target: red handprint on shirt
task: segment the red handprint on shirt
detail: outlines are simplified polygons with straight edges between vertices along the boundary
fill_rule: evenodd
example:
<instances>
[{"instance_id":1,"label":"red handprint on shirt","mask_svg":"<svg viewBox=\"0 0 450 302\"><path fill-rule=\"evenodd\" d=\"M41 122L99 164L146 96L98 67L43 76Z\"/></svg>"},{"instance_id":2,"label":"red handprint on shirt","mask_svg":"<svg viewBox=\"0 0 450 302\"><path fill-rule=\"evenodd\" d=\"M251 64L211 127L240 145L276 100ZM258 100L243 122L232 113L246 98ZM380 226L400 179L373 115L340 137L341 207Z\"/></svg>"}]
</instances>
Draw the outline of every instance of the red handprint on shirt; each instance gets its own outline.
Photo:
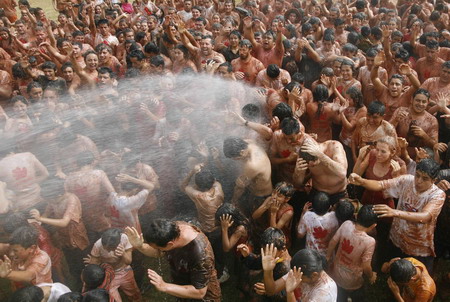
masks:
<instances>
[{"instance_id":1,"label":"red handprint on shirt","mask_svg":"<svg viewBox=\"0 0 450 302\"><path fill-rule=\"evenodd\" d=\"M341 246L343 251L347 253L347 254L351 254L354 248L355 247L351 245L350 240L346 239L343 239L342 246Z\"/></svg>"},{"instance_id":2,"label":"red handprint on shirt","mask_svg":"<svg viewBox=\"0 0 450 302\"><path fill-rule=\"evenodd\" d=\"M281 156L285 158L289 157L289 156L291 153L291 151L287 150L282 150L280 153Z\"/></svg>"},{"instance_id":3,"label":"red handprint on shirt","mask_svg":"<svg viewBox=\"0 0 450 302\"><path fill-rule=\"evenodd\" d=\"M317 227L313 228L313 236L318 239L322 239L326 237L328 234L328 230L324 229L321 227Z\"/></svg>"}]
</instances>

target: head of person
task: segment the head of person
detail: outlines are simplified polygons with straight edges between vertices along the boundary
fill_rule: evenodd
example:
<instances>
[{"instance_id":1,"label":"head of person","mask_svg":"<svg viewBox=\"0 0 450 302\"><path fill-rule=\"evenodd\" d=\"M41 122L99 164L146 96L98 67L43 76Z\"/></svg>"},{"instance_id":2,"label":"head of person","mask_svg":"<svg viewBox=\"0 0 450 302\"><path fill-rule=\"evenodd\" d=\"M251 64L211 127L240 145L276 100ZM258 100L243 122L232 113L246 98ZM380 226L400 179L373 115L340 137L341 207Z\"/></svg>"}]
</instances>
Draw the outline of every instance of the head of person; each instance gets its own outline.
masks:
<instances>
[{"instance_id":1,"label":"head of person","mask_svg":"<svg viewBox=\"0 0 450 302\"><path fill-rule=\"evenodd\" d=\"M155 219L146 224L143 230L143 237L146 243L147 243L152 247L160 251L169 251L173 249L176 241L180 236L180 229L176 221L167 219Z\"/></svg>"},{"instance_id":2,"label":"head of person","mask_svg":"<svg viewBox=\"0 0 450 302\"><path fill-rule=\"evenodd\" d=\"M297 87L300 91L301 93L302 91L302 87L298 81L292 80L292 81L285 85L283 91L282 89L282 94L285 99L288 99L289 93L293 91L293 89Z\"/></svg>"},{"instance_id":3,"label":"head of person","mask_svg":"<svg viewBox=\"0 0 450 302\"><path fill-rule=\"evenodd\" d=\"M252 49L252 45L250 41L246 39L244 39L239 42L239 53L240 59L245 60L251 56L252 55L250 53Z\"/></svg>"},{"instance_id":4,"label":"head of person","mask_svg":"<svg viewBox=\"0 0 450 302\"><path fill-rule=\"evenodd\" d=\"M364 101L362 93L360 89L354 86L352 86L346 91L348 98L350 107L354 107L357 109L364 107Z\"/></svg>"},{"instance_id":5,"label":"head of person","mask_svg":"<svg viewBox=\"0 0 450 302\"><path fill-rule=\"evenodd\" d=\"M242 116L245 120L255 122L259 122L261 118L261 110L259 106L256 104L251 103L247 104L242 108L241 113Z\"/></svg>"},{"instance_id":6,"label":"head of person","mask_svg":"<svg viewBox=\"0 0 450 302\"><path fill-rule=\"evenodd\" d=\"M367 50L365 55L367 68L371 70L371 67L372 69L374 63L374 59L378 53L378 52L375 48L371 48Z\"/></svg>"},{"instance_id":7,"label":"head of person","mask_svg":"<svg viewBox=\"0 0 450 302\"><path fill-rule=\"evenodd\" d=\"M344 59L341 66L341 75L344 80L349 80L353 78L353 75L355 67L353 61L349 59Z\"/></svg>"},{"instance_id":8,"label":"head of person","mask_svg":"<svg viewBox=\"0 0 450 302\"><path fill-rule=\"evenodd\" d=\"M292 197L295 192L295 190L292 184L285 182L280 182L276 184L274 189L272 193L272 199L277 202L281 204L287 203Z\"/></svg>"},{"instance_id":9,"label":"head of person","mask_svg":"<svg viewBox=\"0 0 450 302\"><path fill-rule=\"evenodd\" d=\"M29 286L27 287L21 288L14 292L8 301L11 302L39 302L44 300L44 293L42 289L40 287L36 286Z\"/></svg>"},{"instance_id":10,"label":"head of person","mask_svg":"<svg viewBox=\"0 0 450 302\"><path fill-rule=\"evenodd\" d=\"M394 30L391 35L391 41L394 43L401 43L403 40L404 36L402 32L398 30Z\"/></svg>"},{"instance_id":11,"label":"head of person","mask_svg":"<svg viewBox=\"0 0 450 302\"><path fill-rule=\"evenodd\" d=\"M152 72L153 73L157 73L155 74L161 73L163 72L165 68L165 64L164 59L161 55L157 55L150 58L150 65Z\"/></svg>"},{"instance_id":12,"label":"head of person","mask_svg":"<svg viewBox=\"0 0 450 302\"><path fill-rule=\"evenodd\" d=\"M234 30L230 32L229 37L230 47L236 47L240 45L241 44L239 44L242 38L242 36L240 32L236 30Z\"/></svg>"},{"instance_id":13,"label":"head of person","mask_svg":"<svg viewBox=\"0 0 450 302\"><path fill-rule=\"evenodd\" d=\"M12 107L14 116L17 118L25 117L27 116L29 103L26 99L25 97L19 95L12 97L9 101L9 103Z\"/></svg>"},{"instance_id":14,"label":"head of person","mask_svg":"<svg viewBox=\"0 0 450 302\"><path fill-rule=\"evenodd\" d=\"M377 216L373 209L373 205L363 205L359 211L357 215L356 223L365 228L369 230L366 231L371 231L372 229L376 227L378 217Z\"/></svg>"},{"instance_id":15,"label":"head of person","mask_svg":"<svg viewBox=\"0 0 450 302\"><path fill-rule=\"evenodd\" d=\"M285 118L291 118L293 117L293 113L291 107L285 103L278 103L272 111L272 115L273 117L277 117L281 123Z\"/></svg>"},{"instance_id":16,"label":"head of person","mask_svg":"<svg viewBox=\"0 0 450 302\"><path fill-rule=\"evenodd\" d=\"M109 87L113 85L114 75L113 71L108 67L100 67L98 70L98 86L101 87L107 86Z\"/></svg>"},{"instance_id":17,"label":"head of person","mask_svg":"<svg viewBox=\"0 0 450 302\"><path fill-rule=\"evenodd\" d=\"M247 157L249 155L248 144L246 141L241 138L237 137L229 137L224 140L223 146L223 150L225 157L235 159L243 159Z\"/></svg>"},{"instance_id":18,"label":"head of person","mask_svg":"<svg viewBox=\"0 0 450 302\"><path fill-rule=\"evenodd\" d=\"M207 23L206 19L202 17L199 17L195 19L195 29L200 32L204 30Z\"/></svg>"},{"instance_id":19,"label":"head of person","mask_svg":"<svg viewBox=\"0 0 450 302\"><path fill-rule=\"evenodd\" d=\"M43 72L45 77L49 80L54 80L54 79L56 76L56 72L57 68L56 64L50 61L46 61L41 65L41 69Z\"/></svg>"},{"instance_id":20,"label":"head of person","mask_svg":"<svg viewBox=\"0 0 450 302\"><path fill-rule=\"evenodd\" d=\"M98 55L93 51L88 51L83 55L84 57L84 59L86 66L87 69L92 72L98 68L99 58L98 60Z\"/></svg>"},{"instance_id":21,"label":"head of person","mask_svg":"<svg viewBox=\"0 0 450 302\"><path fill-rule=\"evenodd\" d=\"M88 264L83 270L81 276L81 278L86 289L88 291L95 289L102 285L105 279L106 275L105 269L99 265L95 264Z\"/></svg>"},{"instance_id":22,"label":"head of person","mask_svg":"<svg viewBox=\"0 0 450 302\"><path fill-rule=\"evenodd\" d=\"M105 44L99 44L95 49L98 55L99 62L102 64L109 62L112 56L112 51L111 47Z\"/></svg>"},{"instance_id":23,"label":"head of person","mask_svg":"<svg viewBox=\"0 0 450 302\"><path fill-rule=\"evenodd\" d=\"M399 285L406 285L412 281L416 279L417 271L416 267L413 264L413 263L405 259L400 259L392 263L389 269L389 273L392 280L393 281Z\"/></svg>"},{"instance_id":24,"label":"head of person","mask_svg":"<svg viewBox=\"0 0 450 302\"><path fill-rule=\"evenodd\" d=\"M275 33L271 30L267 30L262 36L262 48L266 50L268 50L272 49L275 45L276 37Z\"/></svg>"},{"instance_id":25,"label":"head of person","mask_svg":"<svg viewBox=\"0 0 450 302\"><path fill-rule=\"evenodd\" d=\"M98 288L93 290L92 290L85 293L82 301L85 302L108 302L110 301L110 297L108 291L104 289L100 289Z\"/></svg>"},{"instance_id":26,"label":"head of person","mask_svg":"<svg viewBox=\"0 0 450 302\"><path fill-rule=\"evenodd\" d=\"M232 79L233 75L233 70L232 66L230 62L225 62L221 64L220 64L216 72L216 74L223 78Z\"/></svg>"},{"instance_id":27,"label":"head of person","mask_svg":"<svg viewBox=\"0 0 450 302\"><path fill-rule=\"evenodd\" d=\"M83 296L78 292L69 292L59 296L57 302L81 302L83 298Z\"/></svg>"},{"instance_id":28,"label":"head of person","mask_svg":"<svg viewBox=\"0 0 450 302\"><path fill-rule=\"evenodd\" d=\"M295 267L300 268L303 274L302 278L302 282L312 285L316 284L320 279L322 273L327 266L325 257L318 253L317 251L309 249L302 249L295 254L292 258L291 263L291 268Z\"/></svg>"},{"instance_id":29,"label":"head of person","mask_svg":"<svg viewBox=\"0 0 450 302\"><path fill-rule=\"evenodd\" d=\"M49 202L50 203L56 203L60 202L59 198L63 196L64 196L65 192L64 184L64 180L60 178L50 178L52 179L48 179L40 184L41 188L41 195L44 199L44 200Z\"/></svg>"},{"instance_id":30,"label":"head of person","mask_svg":"<svg viewBox=\"0 0 450 302\"><path fill-rule=\"evenodd\" d=\"M331 51L333 47L335 42L335 38L333 34L331 33L329 33L325 35L324 34L322 43L324 51Z\"/></svg>"},{"instance_id":31,"label":"head of person","mask_svg":"<svg viewBox=\"0 0 450 302\"><path fill-rule=\"evenodd\" d=\"M320 84L316 86L313 91L313 101L316 102L324 102L328 101L329 95L328 87L322 84Z\"/></svg>"},{"instance_id":32,"label":"head of person","mask_svg":"<svg viewBox=\"0 0 450 302\"><path fill-rule=\"evenodd\" d=\"M277 249L277 253L274 257L281 257L283 252L287 249L286 242L286 237L283 232L283 231L277 228L271 227L269 227L262 233L261 238L261 247L265 247L272 244Z\"/></svg>"},{"instance_id":33,"label":"head of person","mask_svg":"<svg viewBox=\"0 0 450 302\"><path fill-rule=\"evenodd\" d=\"M420 88L414 93L410 108L414 113L419 114L424 113L427 108L430 99L430 95L429 91L423 88Z\"/></svg>"},{"instance_id":34,"label":"head of person","mask_svg":"<svg viewBox=\"0 0 450 302\"><path fill-rule=\"evenodd\" d=\"M109 21L106 19L99 19L97 23L97 28L99 32L102 36L107 37L110 35L109 25Z\"/></svg>"},{"instance_id":35,"label":"head of person","mask_svg":"<svg viewBox=\"0 0 450 302\"><path fill-rule=\"evenodd\" d=\"M120 229L116 228L111 228L103 232L103 233L101 237L101 243L103 247L104 248L108 251L110 252L115 251L119 244L120 244L122 232Z\"/></svg>"},{"instance_id":36,"label":"head of person","mask_svg":"<svg viewBox=\"0 0 450 302\"><path fill-rule=\"evenodd\" d=\"M355 207L349 198L345 198L340 200L340 201L336 203L334 209L336 217L338 220L339 224L341 224L348 220L352 220L354 219Z\"/></svg>"},{"instance_id":37,"label":"head of person","mask_svg":"<svg viewBox=\"0 0 450 302\"><path fill-rule=\"evenodd\" d=\"M351 23L352 27L357 30L360 29L361 26L365 19L365 14L361 12L358 12L352 16Z\"/></svg>"},{"instance_id":38,"label":"head of person","mask_svg":"<svg viewBox=\"0 0 450 302\"><path fill-rule=\"evenodd\" d=\"M61 68L62 76L66 81L68 83L72 82L74 78L74 69L72 64L70 63L72 62L67 62L63 64Z\"/></svg>"},{"instance_id":39,"label":"head of person","mask_svg":"<svg viewBox=\"0 0 450 302\"><path fill-rule=\"evenodd\" d=\"M280 68L275 64L269 64L267 68L266 69L266 74L269 78L274 79L278 78L278 77L280 74Z\"/></svg>"},{"instance_id":40,"label":"head of person","mask_svg":"<svg viewBox=\"0 0 450 302\"><path fill-rule=\"evenodd\" d=\"M210 190L213 186L215 182L215 178L211 171L209 169L203 168L200 172L195 175L195 183L199 191L205 192Z\"/></svg>"},{"instance_id":41,"label":"head of person","mask_svg":"<svg viewBox=\"0 0 450 302\"><path fill-rule=\"evenodd\" d=\"M392 97L396 97L400 96L403 90L404 79L403 76L402 76L398 74L393 74L388 81L388 89L389 93Z\"/></svg>"},{"instance_id":42,"label":"head of person","mask_svg":"<svg viewBox=\"0 0 450 302\"><path fill-rule=\"evenodd\" d=\"M375 100L370 103L367 108L367 121L369 125L374 126L380 126L383 120L383 118L385 111L385 105L381 102L377 100Z\"/></svg>"},{"instance_id":43,"label":"head of person","mask_svg":"<svg viewBox=\"0 0 450 302\"><path fill-rule=\"evenodd\" d=\"M325 192L318 191L313 194L313 195L311 199L312 207L313 210L317 215L322 216L326 214L330 209L331 206L330 201L329 195Z\"/></svg>"},{"instance_id":44,"label":"head of person","mask_svg":"<svg viewBox=\"0 0 450 302\"><path fill-rule=\"evenodd\" d=\"M2 226L5 233L9 235L13 233L14 231L23 226L28 226L29 224L27 218L27 217L24 213L20 212L16 212L10 214L6 216L2 222Z\"/></svg>"},{"instance_id":45,"label":"head of person","mask_svg":"<svg viewBox=\"0 0 450 302\"><path fill-rule=\"evenodd\" d=\"M282 120L280 124L280 128L287 142L292 145L297 145L302 135L300 127L300 123L295 118L291 117L287 117Z\"/></svg>"},{"instance_id":46,"label":"head of person","mask_svg":"<svg viewBox=\"0 0 450 302\"><path fill-rule=\"evenodd\" d=\"M400 65L408 63L409 60L411 55L410 54L407 50L402 47L401 47L395 52L394 57L394 64L396 68L399 68Z\"/></svg>"},{"instance_id":47,"label":"head of person","mask_svg":"<svg viewBox=\"0 0 450 302\"><path fill-rule=\"evenodd\" d=\"M382 163L390 163L391 160L395 157L396 153L396 149L397 143L393 137L387 136L379 139L376 144L375 148L376 152L376 158L377 162Z\"/></svg>"},{"instance_id":48,"label":"head of person","mask_svg":"<svg viewBox=\"0 0 450 302\"><path fill-rule=\"evenodd\" d=\"M26 261L33 256L38 248L38 240L39 234L36 228L28 225L17 228L11 235L9 241L10 246L9 253L10 259L14 262L23 264Z\"/></svg>"},{"instance_id":49,"label":"head of person","mask_svg":"<svg viewBox=\"0 0 450 302\"><path fill-rule=\"evenodd\" d=\"M342 62L343 62L342 58L336 58L333 62L332 69L333 67L334 75L336 76L340 76L341 74L341 70Z\"/></svg>"},{"instance_id":50,"label":"head of person","mask_svg":"<svg viewBox=\"0 0 450 302\"><path fill-rule=\"evenodd\" d=\"M221 219L221 217L228 215L230 216L232 221L234 222L231 228L235 228L242 225L247 226L248 226L248 219L242 214L240 210L230 203L223 203L217 210L215 214L215 217L216 225L220 225Z\"/></svg>"},{"instance_id":51,"label":"head of person","mask_svg":"<svg viewBox=\"0 0 450 302\"><path fill-rule=\"evenodd\" d=\"M437 162L430 158L427 158L422 160L417 164L416 169L415 178L414 176L415 189L417 193L422 193L430 189L433 185L439 173L440 167Z\"/></svg>"},{"instance_id":52,"label":"head of person","mask_svg":"<svg viewBox=\"0 0 450 302\"><path fill-rule=\"evenodd\" d=\"M450 83L450 61L447 61L442 64L442 65L439 77L439 81L442 83L446 83L444 84Z\"/></svg>"},{"instance_id":53,"label":"head of person","mask_svg":"<svg viewBox=\"0 0 450 302\"><path fill-rule=\"evenodd\" d=\"M203 37L202 35L200 46L201 51L204 56L208 56L212 54L213 49L214 45L214 39L209 35L204 35Z\"/></svg>"},{"instance_id":54,"label":"head of person","mask_svg":"<svg viewBox=\"0 0 450 302\"><path fill-rule=\"evenodd\" d=\"M7 41L11 42L12 40L10 32L8 28L6 27L0 27L0 37L2 41Z\"/></svg>"}]
</instances>

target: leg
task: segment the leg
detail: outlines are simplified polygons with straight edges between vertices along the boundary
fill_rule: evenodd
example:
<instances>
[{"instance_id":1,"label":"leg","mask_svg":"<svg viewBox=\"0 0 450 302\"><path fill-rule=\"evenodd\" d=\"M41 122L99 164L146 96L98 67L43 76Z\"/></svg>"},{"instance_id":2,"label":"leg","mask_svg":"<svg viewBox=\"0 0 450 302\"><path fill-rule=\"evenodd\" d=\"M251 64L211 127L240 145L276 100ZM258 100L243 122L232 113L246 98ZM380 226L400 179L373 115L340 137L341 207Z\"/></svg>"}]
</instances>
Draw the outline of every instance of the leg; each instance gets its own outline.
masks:
<instances>
[{"instance_id":1,"label":"leg","mask_svg":"<svg viewBox=\"0 0 450 302\"><path fill-rule=\"evenodd\" d=\"M121 279L120 288L130 300L131 301L135 301L139 302L143 300L141 294L134 277L134 273L132 269L130 268L131 269L126 269L121 275Z\"/></svg>"}]
</instances>

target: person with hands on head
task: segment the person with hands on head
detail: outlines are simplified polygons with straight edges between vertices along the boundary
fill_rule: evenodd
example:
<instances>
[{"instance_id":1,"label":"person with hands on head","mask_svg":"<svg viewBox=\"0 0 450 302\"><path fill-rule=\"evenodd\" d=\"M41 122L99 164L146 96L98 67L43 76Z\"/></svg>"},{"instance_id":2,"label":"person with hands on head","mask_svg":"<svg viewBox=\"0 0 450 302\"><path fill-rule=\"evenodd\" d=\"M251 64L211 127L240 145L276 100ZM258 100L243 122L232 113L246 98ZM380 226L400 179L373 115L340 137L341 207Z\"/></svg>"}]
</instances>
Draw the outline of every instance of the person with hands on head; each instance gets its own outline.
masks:
<instances>
[{"instance_id":1,"label":"person with hands on head","mask_svg":"<svg viewBox=\"0 0 450 302\"><path fill-rule=\"evenodd\" d=\"M394 258L383 264L382 271L384 273L389 273L389 278L387 279L387 283L397 302L412 301L431 302L436 294L436 286L434 281L424 264L412 257L406 258Z\"/></svg>"},{"instance_id":2,"label":"person with hands on head","mask_svg":"<svg viewBox=\"0 0 450 302\"><path fill-rule=\"evenodd\" d=\"M387 205L381 204L374 206L374 212L381 218L394 218L390 232L390 239L393 247L389 250L395 255L406 255L414 257L423 262L429 271L432 270L433 262L435 255L433 238L437 219L445 200L445 193L434 184L439 171L439 166L433 159L424 159L417 164L415 175L403 175L399 177L387 180L378 181L365 179L354 173L350 174L349 183L361 186L372 191L384 191L385 195L399 199L396 210Z\"/></svg>"},{"instance_id":3,"label":"person with hands on head","mask_svg":"<svg viewBox=\"0 0 450 302\"><path fill-rule=\"evenodd\" d=\"M210 244L207 238L202 232L192 225L185 222L165 219L156 219L149 222L144 229L144 234L139 234L135 228L127 228L126 233L130 239L130 243L137 249L145 255L151 257L160 257L164 254L169 261L173 283L165 282L160 275L153 270L149 269L148 274L150 279L150 283L154 285L158 291L177 297L181 301L189 301L189 299L205 300L217 302L221 301L221 292L220 287L214 267L214 255Z\"/></svg>"},{"instance_id":4,"label":"person with hands on head","mask_svg":"<svg viewBox=\"0 0 450 302\"><path fill-rule=\"evenodd\" d=\"M101 239L97 240L92 248L91 252L85 260L85 264L95 264L99 265L105 263L111 264L115 271L115 276L111 283L109 290L109 294L117 301L122 301L121 297L119 293L119 288L124 292L127 297L133 301L142 301L142 297L134 277L134 273L130 265L132 261L132 249L133 247L128 239L128 236L119 229L115 228L112 228L107 230L102 234Z\"/></svg>"}]
</instances>

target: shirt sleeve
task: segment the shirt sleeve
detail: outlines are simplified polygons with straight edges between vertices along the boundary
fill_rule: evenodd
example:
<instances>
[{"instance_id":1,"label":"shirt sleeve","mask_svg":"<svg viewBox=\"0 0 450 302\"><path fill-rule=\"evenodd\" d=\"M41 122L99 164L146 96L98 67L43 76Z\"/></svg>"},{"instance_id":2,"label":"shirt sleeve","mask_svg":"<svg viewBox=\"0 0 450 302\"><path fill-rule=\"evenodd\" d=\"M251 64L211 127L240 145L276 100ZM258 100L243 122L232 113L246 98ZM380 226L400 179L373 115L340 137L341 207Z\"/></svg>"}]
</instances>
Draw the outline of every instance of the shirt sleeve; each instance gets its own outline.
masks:
<instances>
[{"instance_id":1,"label":"shirt sleeve","mask_svg":"<svg viewBox=\"0 0 450 302\"><path fill-rule=\"evenodd\" d=\"M144 189L137 194L128 198L128 202L126 207L128 210L137 209L138 209L144 205L149 194L149 191L145 189Z\"/></svg>"},{"instance_id":2,"label":"shirt sleeve","mask_svg":"<svg viewBox=\"0 0 450 302\"><path fill-rule=\"evenodd\" d=\"M101 251L100 253L101 247L101 239L100 239L96 241L91 251L91 255L95 257L100 257L101 255Z\"/></svg>"},{"instance_id":3,"label":"shirt sleeve","mask_svg":"<svg viewBox=\"0 0 450 302\"><path fill-rule=\"evenodd\" d=\"M132 248L132 246L126 234L122 234L121 237L121 243L125 250L133 249Z\"/></svg>"},{"instance_id":4,"label":"shirt sleeve","mask_svg":"<svg viewBox=\"0 0 450 302\"><path fill-rule=\"evenodd\" d=\"M381 185L384 191L384 193L386 197L399 198L400 194L403 190L402 190L406 179L409 177L414 177L410 175L403 175L396 178L381 181Z\"/></svg>"}]
</instances>

